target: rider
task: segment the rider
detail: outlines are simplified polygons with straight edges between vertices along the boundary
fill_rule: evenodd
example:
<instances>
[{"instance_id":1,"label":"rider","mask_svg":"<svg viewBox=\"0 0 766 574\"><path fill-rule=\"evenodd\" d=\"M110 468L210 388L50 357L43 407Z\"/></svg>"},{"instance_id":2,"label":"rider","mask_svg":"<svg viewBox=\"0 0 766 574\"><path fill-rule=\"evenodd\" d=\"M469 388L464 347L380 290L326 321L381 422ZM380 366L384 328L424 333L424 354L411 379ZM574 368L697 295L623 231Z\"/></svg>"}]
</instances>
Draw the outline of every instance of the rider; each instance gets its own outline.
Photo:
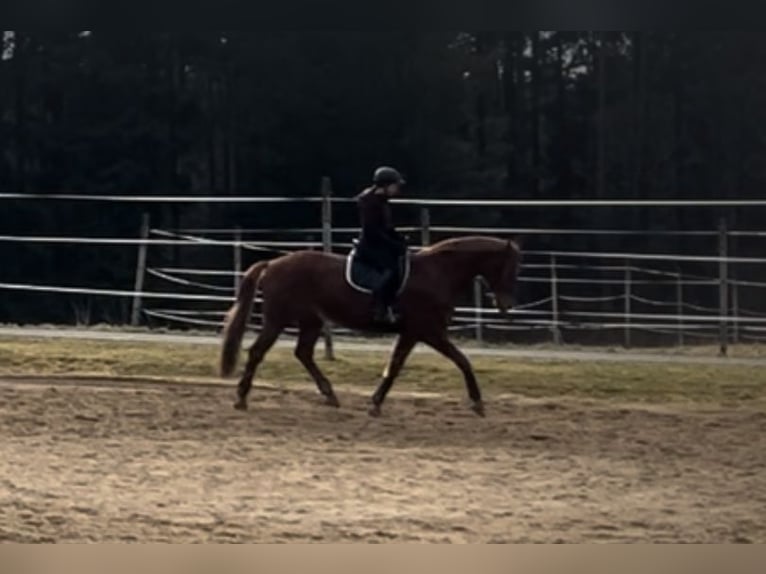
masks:
<instances>
[{"instance_id":1,"label":"rider","mask_svg":"<svg viewBox=\"0 0 766 574\"><path fill-rule=\"evenodd\" d=\"M407 246L406 241L395 229L392 220L389 199L398 196L406 182L402 176L396 169L389 167L380 167L374 173L372 187L365 190L357 196L362 230L360 248L364 259L381 273L381 279L373 293L375 315L374 320L381 323L393 324L397 321L392 308L399 284L402 258L406 255Z\"/></svg>"}]
</instances>

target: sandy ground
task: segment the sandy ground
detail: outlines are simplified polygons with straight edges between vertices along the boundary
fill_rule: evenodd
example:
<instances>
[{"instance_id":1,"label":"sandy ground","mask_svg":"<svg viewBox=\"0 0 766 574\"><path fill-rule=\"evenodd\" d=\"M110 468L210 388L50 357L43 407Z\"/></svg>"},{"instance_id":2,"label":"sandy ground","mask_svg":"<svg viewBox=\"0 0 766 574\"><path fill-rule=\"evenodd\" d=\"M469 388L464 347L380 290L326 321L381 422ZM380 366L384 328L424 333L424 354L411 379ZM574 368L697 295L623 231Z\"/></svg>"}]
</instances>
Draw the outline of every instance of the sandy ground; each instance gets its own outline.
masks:
<instances>
[{"instance_id":1,"label":"sandy ground","mask_svg":"<svg viewBox=\"0 0 766 574\"><path fill-rule=\"evenodd\" d=\"M460 542L766 542L766 414L760 412L695 410L689 407L661 408L551 400L534 401L513 397L488 397L488 418L481 420L469 413L458 395L409 395L395 388L382 419L370 420L365 412L367 390L339 389L344 408L335 410L319 405L311 389L255 388L248 414L231 409L231 386L103 381L0 381L0 541L332 542L387 541Z\"/></svg>"}]
</instances>

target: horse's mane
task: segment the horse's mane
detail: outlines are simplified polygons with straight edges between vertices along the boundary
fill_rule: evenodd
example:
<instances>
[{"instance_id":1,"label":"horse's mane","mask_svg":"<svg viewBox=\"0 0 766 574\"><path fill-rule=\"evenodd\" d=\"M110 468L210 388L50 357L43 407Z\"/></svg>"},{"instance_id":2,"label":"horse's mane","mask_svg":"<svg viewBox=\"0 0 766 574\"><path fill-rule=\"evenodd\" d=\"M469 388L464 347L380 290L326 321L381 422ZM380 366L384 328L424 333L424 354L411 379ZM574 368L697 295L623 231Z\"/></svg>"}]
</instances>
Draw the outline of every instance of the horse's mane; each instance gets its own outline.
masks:
<instances>
[{"instance_id":1,"label":"horse's mane","mask_svg":"<svg viewBox=\"0 0 766 574\"><path fill-rule=\"evenodd\" d=\"M507 240L503 240L498 238L485 236L468 236L470 237L451 238L437 243L420 251L423 254L430 254L452 252L483 252L504 249L508 244Z\"/></svg>"}]
</instances>

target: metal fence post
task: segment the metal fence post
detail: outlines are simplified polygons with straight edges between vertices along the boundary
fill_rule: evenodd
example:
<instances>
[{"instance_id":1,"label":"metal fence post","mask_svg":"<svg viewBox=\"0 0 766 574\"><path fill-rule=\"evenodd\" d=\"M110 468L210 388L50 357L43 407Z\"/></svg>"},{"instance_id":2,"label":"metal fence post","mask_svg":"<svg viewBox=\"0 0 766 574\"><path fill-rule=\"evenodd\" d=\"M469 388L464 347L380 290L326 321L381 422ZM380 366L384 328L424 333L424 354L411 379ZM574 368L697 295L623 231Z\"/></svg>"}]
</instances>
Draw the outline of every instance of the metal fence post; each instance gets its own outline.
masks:
<instances>
[{"instance_id":1,"label":"metal fence post","mask_svg":"<svg viewBox=\"0 0 766 574\"><path fill-rule=\"evenodd\" d=\"M474 292L475 322L476 320L475 329L475 337L478 344L483 344L484 340L483 323L483 312L482 314L483 306L483 292L482 281L480 277L476 277L474 280Z\"/></svg>"},{"instance_id":2,"label":"metal fence post","mask_svg":"<svg viewBox=\"0 0 766 574\"><path fill-rule=\"evenodd\" d=\"M734 263L732 270L728 275L728 281L731 300L730 315L732 319L732 338L731 340L734 345L738 345L741 341L742 329L740 325L740 304L739 295L740 287L738 279L740 267ZM739 237L736 233L731 235L727 247L727 253L735 258L739 253ZM729 222L729 228L736 231L738 224L738 211L735 210L731 215L731 219Z\"/></svg>"},{"instance_id":3,"label":"metal fence post","mask_svg":"<svg viewBox=\"0 0 766 574\"><path fill-rule=\"evenodd\" d=\"M739 318L740 314L739 305L739 292L738 283L736 279L736 272L732 281L731 282L731 288L732 306L731 315L733 319L732 328L732 340L735 345L740 343L740 335Z\"/></svg>"},{"instance_id":4,"label":"metal fence post","mask_svg":"<svg viewBox=\"0 0 766 574\"><path fill-rule=\"evenodd\" d=\"M684 313L683 292L683 277L679 267L677 268L676 283L676 307L678 326L678 346L684 346L684 321L683 317Z\"/></svg>"},{"instance_id":5,"label":"metal fence post","mask_svg":"<svg viewBox=\"0 0 766 574\"><path fill-rule=\"evenodd\" d=\"M726 218L721 218L719 224L719 313L720 317L719 332L720 355L725 357L728 353L728 280L728 236Z\"/></svg>"},{"instance_id":6,"label":"metal fence post","mask_svg":"<svg viewBox=\"0 0 766 574\"><path fill-rule=\"evenodd\" d=\"M242 262L242 233L241 228L237 227L234 236L233 255L234 279L233 282L235 296L239 292L239 288L241 280Z\"/></svg>"},{"instance_id":7,"label":"metal fence post","mask_svg":"<svg viewBox=\"0 0 766 574\"><path fill-rule=\"evenodd\" d=\"M321 185L322 203L322 239L323 251L326 253L332 253L332 185L329 177L323 177ZM334 360L334 353L332 327L333 326L326 320L323 333L325 348L325 356L326 360Z\"/></svg>"},{"instance_id":8,"label":"metal fence post","mask_svg":"<svg viewBox=\"0 0 766 574\"><path fill-rule=\"evenodd\" d=\"M140 231L140 237L142 241L139 245L134 286L134 292L131 315L131 326L138 326L140 322L142 303L142 298L141 294L143 290L146 270L147 261L148 241L150 229L150 217L149 213L143 213Z\"/></svg>"},{"instance_id":9,"label":"metal fence post","mask_svg":"<svg viewBox=\"0 0 766 574\"><path fill-rule=\"evenodd\" d=\"M550 280L551 284L550 288L551 292L552 312L552 322L551 331L554 344L561 345L562 341L560 329L559 316L558 282L557 275L556 256L551 256L550 265Z\"/></svg>"},{"instance_id":10,"label":"metal fence post","mask_svg":"<svg viewBox=\"0 0 766 574\"><path fill-rule=\"evenodd\" d=\"M624 330L624 348L631 348L631 319L632 297L632 270L630 260L626 260L625 264L624 287L624 321L625 325Z\"/></svg>"}]
</instances>

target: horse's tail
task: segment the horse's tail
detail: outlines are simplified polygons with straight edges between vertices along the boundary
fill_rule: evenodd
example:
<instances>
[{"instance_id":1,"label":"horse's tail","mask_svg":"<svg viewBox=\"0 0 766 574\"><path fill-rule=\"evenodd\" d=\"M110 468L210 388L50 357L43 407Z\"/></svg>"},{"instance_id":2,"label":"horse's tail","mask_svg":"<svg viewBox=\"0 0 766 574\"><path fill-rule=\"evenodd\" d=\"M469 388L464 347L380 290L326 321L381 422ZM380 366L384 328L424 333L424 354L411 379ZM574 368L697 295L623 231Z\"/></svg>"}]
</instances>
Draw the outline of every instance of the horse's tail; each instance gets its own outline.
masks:
<instances>
[{"instance_id":1,"label":"horse's tail","mask_svg":"<svg viewBox=\"0 0 766 574\"><path fill-rule=\"evenodd\" d=\"M269 264L267 260L255 264L248 269L243 278L238 291L236 301L227 314L224 321L223 342L220 358L220 372L222 377L228 377L232 375L236 367L242 341L252 309L261 276Z\"/></svg>"}]
</instances>

